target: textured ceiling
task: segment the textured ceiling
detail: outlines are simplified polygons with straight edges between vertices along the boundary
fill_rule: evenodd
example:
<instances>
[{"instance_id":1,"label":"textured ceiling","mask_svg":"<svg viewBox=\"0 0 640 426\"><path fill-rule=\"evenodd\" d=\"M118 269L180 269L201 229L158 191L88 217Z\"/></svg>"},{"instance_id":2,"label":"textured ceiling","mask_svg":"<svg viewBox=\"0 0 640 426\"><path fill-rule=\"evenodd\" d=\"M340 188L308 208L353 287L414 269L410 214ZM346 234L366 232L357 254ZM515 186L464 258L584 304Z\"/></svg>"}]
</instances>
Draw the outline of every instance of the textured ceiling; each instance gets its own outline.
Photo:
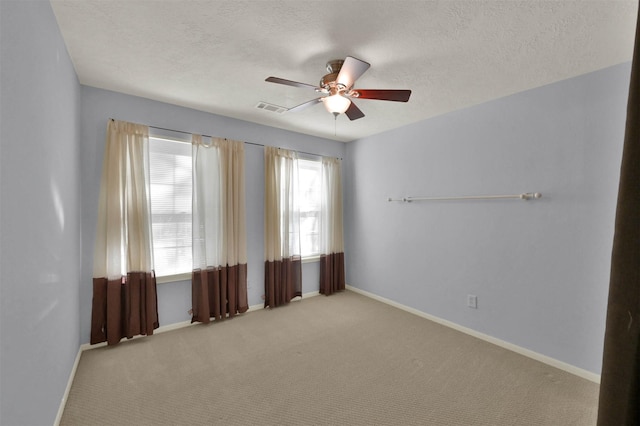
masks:
<instances>
[{"instance_id":1,"label":"textured ceiling","mask_svg":"<svg viewBox=\"0 0 640 426\"><path fill-rule=\"evenodd\" d=\"M84 0L51 0L53 9L81 83L284 129L342 141L353 140L500 97L631 60L638 2L625 0L537 1L468 0L464 1L290 1L262 0L258 1ZM313 91L265 82L265 77L274 76L315 85L326 72L325 65L329 59L343 59L347 54L371 63L371 67L355 84L361 89L412 89L409 103L357 99L356 103L366 116L353 122L343 115L335 120L320 104L300 112L279 114L255 108L262 101L289 108L317 97Z\"/></svg>"}]
</instances>

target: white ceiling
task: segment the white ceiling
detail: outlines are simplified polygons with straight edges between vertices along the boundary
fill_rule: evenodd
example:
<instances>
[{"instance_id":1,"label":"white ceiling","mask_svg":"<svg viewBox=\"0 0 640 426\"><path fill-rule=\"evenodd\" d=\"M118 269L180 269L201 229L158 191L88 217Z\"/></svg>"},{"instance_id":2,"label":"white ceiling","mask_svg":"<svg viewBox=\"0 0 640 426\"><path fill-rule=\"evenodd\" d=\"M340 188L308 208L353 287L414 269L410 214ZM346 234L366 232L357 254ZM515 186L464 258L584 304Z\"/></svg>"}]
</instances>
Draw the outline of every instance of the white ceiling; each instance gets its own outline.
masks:
<instances>
[{"instance_id":1,"label":"white ceiling","mask_svg":"<svg viewBox=\"0 0 640 426\"><path fill-rule=\"evenodd\" d=\"M486 101L631 60L638 3L634 0L528 1L465 0L461 1L380 1L370 0L350 1L126 0L51 0L53 8L81 84L157 100L261 124L341 141L349 141ZM364 99L355 101L366 117L352 122L343 114L335 120L320 104L300 112L279 114L255 108L261 100L289 108L317 97L313 91L265 82L269 75L315 85L326 72L325 65L329 59L343 59L347 54L371 63L371 67L354 85L363 89L412 89L408 104Z\"/></svg>"}]
</instances>

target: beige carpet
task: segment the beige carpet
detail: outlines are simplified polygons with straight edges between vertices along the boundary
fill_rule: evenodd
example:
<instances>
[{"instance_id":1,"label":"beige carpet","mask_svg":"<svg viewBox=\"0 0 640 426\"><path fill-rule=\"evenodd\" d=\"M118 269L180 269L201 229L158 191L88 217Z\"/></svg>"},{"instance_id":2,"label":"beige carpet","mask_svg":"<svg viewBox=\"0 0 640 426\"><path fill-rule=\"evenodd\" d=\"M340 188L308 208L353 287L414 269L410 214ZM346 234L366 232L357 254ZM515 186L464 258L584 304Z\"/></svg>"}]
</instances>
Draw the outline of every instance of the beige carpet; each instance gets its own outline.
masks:
<instances>
[{"instance_id":1,"label":"beige carpet","mask_svg":"<svg viewBox=\"0 0 640 426\"><path fill-rule=\"evenodd\" d=\"M83 352L62 420L61 425L552 425L594 425L597 411L598 386L591 382L347 290L337 295L311 297L280 308L251 312L224 322L194 326Z\"/></svg>"}]
</instances>

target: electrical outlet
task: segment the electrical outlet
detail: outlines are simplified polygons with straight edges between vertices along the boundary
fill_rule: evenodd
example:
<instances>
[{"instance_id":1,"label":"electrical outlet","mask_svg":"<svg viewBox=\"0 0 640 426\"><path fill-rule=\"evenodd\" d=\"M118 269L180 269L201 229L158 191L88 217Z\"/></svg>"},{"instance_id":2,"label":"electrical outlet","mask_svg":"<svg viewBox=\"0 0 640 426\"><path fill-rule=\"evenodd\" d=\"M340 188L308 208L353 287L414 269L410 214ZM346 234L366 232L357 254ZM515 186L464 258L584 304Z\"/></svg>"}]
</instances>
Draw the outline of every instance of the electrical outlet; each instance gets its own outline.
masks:
<instances>
[{"instance_id":1,"label":"electrical outlet","mask_svg":"<svg viewBox=\"0 0 640 426\"><path fill-rule=\"evenodd\" d=\"M477 296L469 294L468 296L467 294L467 306L474 309L477 309Z\"/></svg>"}]
</instances>

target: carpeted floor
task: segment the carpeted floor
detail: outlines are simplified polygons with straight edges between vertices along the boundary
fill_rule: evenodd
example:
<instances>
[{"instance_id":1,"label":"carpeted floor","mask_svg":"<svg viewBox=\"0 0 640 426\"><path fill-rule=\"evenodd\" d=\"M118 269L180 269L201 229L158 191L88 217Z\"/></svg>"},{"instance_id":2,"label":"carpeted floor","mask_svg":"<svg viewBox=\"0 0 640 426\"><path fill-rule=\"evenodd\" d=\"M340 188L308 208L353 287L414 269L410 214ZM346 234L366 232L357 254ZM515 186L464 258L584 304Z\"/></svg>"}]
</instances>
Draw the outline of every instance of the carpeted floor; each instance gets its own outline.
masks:
<instances>
[{"instance_id":1,"label":"carpeted floor","mask_svg":"<svg viewBox=\"0 0 640 426\"><path fill-rule=\"evenodd\" d=\"M599 385L350 291L337 295L310 297L277 309L254 311L233 319L207 325L198 325L125 342L115 347L103 347L83 352L60 425L554 425L595 425Z\"/></svg>"}]
</instances>

